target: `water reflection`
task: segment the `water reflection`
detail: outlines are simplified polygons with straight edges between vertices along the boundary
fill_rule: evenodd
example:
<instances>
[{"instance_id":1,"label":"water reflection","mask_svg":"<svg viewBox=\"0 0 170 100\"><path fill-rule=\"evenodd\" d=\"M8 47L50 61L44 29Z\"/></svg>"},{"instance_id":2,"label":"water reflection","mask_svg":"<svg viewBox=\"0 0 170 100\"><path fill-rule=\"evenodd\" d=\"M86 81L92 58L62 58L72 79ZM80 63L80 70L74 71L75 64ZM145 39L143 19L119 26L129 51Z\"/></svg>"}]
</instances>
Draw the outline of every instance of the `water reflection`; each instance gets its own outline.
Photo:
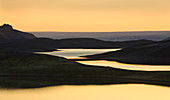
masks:
<instances>
[{"instance_id":1,"label":"water reflection","mask_svg":"<svg viewBox=\"0 0 170 100\"><path fill-rule=\"evenodd\" d=\"M99 60L94 60L96 61L76 61L79 63L87 65L91 65L102 66L108 66L106 67L110 66L108 67L118 68L132 70L137 70L152 71L170 71L170 66L168 65L145 65L133 64L129 64L121 63L114 61Z\"/></svg>"},{"instance_id":2,"label":"water reflection","mask_svg":"<svg viewBox=\"0 0 170 100\"><path fill-rule=\"evenodd\" d=\"M147 65L131 64L127 64L121 63L114 61L98 60L94 60L96 61L76 61L82 64L90 65L103 66L107 66L117 68L132 70L136 70L153 71L170 71L170 66L168 65ZM57 49L61 51L45 52L38 52L42 54L47 54L56 56L60 56L64 57L68 59L88 59L84 57L78 57L80 56L96 54L105 53L105 52L114 51L121 50L119 49Z\"/></svg>"},{"instance_id":3,"label":"water reflection","mask_svg":"<svg viewBox=\"0 0 170 100\"><path fill-rule=\"evenodd\" d=\"M56 49L60 51L46 52L35 52L38 53L43 54L47 54L51 55L64 57L69 59L76 58L80 56L91 55L103 53L111 51L116 51L121 49Z\"/></svg>"},{"instance_id":4,"label":"water reflection","mask_svg":"<svg viewBox=\"0 0 170 100\"><path fill-rule=\"evenodd\" d=\"M114 85L94 86L60 86L52 87L37 89L33 89L13 90L0 90L0 100L170 100L170 95L169 97L170 91L170 89L166 87L155 86L147 85L142 85L132 84L130 85Z\"/></svg>"}]
</instances>

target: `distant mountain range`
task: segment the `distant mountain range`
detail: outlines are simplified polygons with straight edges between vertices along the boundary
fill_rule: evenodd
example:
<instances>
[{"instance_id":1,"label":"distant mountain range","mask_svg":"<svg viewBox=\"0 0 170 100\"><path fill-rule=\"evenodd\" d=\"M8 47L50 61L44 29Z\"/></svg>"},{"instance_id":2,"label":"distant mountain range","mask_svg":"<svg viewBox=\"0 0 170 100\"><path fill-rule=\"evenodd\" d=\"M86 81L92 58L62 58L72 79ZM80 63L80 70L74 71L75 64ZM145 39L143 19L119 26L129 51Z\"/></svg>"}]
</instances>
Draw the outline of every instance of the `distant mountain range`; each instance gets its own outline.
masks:
<instances>
[{"instance_id":1,"label":"distant mountain range","mask_svg":"<svg viewBox=\"0 0 170 100\"><path fill-rule=\"evenodd\" d=\"M27 52L44 51L48 51L55 50L59 48L90 48L94 49L103 48L125 48L138 45L141 45L153 43L155 41L147 40L139 40L127 41L119 42L105 41L92 38L77 38L59 39L42 38L38 38L34 36L35 35L29 33L23 32L13 29L11 25L5 24L2 26L0 26L0 34L1 32L0 41L0 51L7 52Z\"/></svg>"},{"instance_id":2,"label":"distant mountain range","mask_svg":"<svg viewBox=\"0 0 170 100\"><path fill-rule=\"evenodd\" d=\"M77 48L95 49L106 49L111 48L109 49L118 48L125 48L138 45L141 45L153 43L155 41L144 40L132 41L116 42L104 41L96 39L88 38L79 38L63 39L57 40L46 38L37 38L35 39L20 40L16 41L3 43L0 43L0 51L3 52L32 52L49 51L53 51L57 49L63 49L68 48L66 49Z\"/></svg>"},{"instance_id":3,"label":"distant mountain range","mask_svg":"<svg viewBox=\"0 0 170 100\"><path fill-rule=\"evenodd\" d=\"M32 34L20 31L13 29L11 25L5 24L2 26L0 26L0 51L3 52L31 52L50 51L66 48L82 48L95 49L106 48L104 49L113 48L123 48L122 50L114 52L109 52L107 53L90 56L89 57L93 59L97 59L116 60L122 62L132 63L147 64L170 64L170 59L169 61L170 53L170 38L167 38L161 41L156 41L146 40L140 39L142 40L124 41L120 41L116 42L110 41L105 41L92 38L76 38L58 39L42 38L38 38Z\"/></svg>"},{"instance_id":4,"label":"distant mountain range","mask_svg":"<svg viewBox=\"0 0 170 100\"><path fill-rule=\"evenodd\" d=\"M72 38L94 38L106 41L125 41L140 40L144 39L147 40L160 41L168 37L170 37L170 31L134 31L130 32L131 31L127 32L30 32L33 34L37 36L38 37L43 37L55 39Z\"/></svg>"}]
</instances>

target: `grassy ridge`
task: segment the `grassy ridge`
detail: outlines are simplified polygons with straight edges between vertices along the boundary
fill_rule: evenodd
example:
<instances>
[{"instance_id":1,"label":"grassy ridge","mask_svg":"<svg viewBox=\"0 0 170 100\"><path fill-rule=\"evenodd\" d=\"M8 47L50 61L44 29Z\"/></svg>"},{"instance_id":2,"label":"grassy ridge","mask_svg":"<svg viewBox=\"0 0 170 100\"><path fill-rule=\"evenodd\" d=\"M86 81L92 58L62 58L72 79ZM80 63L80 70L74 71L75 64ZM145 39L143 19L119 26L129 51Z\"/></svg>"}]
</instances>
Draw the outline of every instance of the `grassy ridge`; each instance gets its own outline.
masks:
<instances>
[{"instance_id":1,"label":"grassy ridge","mask_svg":"<svg viewBox=\"0 0 170 100\"><path fill-rule=\"evenodd\" d=\"M153 84L157 85L170 86L170 73L169 71L165 72L161 71L157 72L137 71L132 71L106 67L89 66L80 64L70 60L64 59L66 58L57 57L46 55L39 54L25 53L0 53L0 85L1 87L12 88L32 88L49 86L56 85L86 85L93 84L97 85L108 84L115 84L134 83L138 83Z\"/></svg>"}]
</instances>

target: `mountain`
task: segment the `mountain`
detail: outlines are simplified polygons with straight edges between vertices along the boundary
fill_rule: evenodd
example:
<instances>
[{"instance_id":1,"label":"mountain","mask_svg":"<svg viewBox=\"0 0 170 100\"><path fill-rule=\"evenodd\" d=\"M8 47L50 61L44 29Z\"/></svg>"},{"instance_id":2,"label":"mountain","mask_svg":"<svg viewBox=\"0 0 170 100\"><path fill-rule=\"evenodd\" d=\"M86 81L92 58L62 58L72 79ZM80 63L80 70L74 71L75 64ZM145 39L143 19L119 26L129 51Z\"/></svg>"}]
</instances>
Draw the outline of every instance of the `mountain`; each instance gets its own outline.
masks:
<instances>
[{"instance_id":1,"label":"mountain","mask_svg":"<svg viewBox=\"0 0 170 100\"><path fill-rule=\"evenodd\" d=\"M170 31L129 31L125 32L30 32L33 34L37 36L38 37L45 37L55 39L72 38L94 38L106 41L126 41L139 40L144 39L156 41L160 41L165 38L170 36Z\"/></svg>"},{"instance_id":2,"label":"mountain","mask_svg":"<svg viewBox=\"0 0 170 100\"><path fill-rule=\"evenodd\" d=\"M98 59L115 60L121 62L127 63L140 64L164 64L164 65L168 64L169 66L170 62L170 40L165 40L167 41L163 40L165 41L161 41L145 45L143 45L127 48L123 49L119 51L114 52L110 52L96 55L88 56L89 57L93 59Z\"/></svg>"},{"instance_id":3,"label":"mountain","mask_svg":"<svg viewBox=\"0 0 170 100\"><path fill-rule=\"evenodd\" d=\"M148 44L150 44L154 42L155 41L144 40L132 41L116 42L104 41L96 39L90 38L79 38L63 39L57 40L46 38L35 38L37 39L33 39L19 40L14 42L0 43L0 51L3 52L31 52L50 51L58 49L58 48L61 49L67 48L68 49L73 48L77 49L76 48L96 49L100 49L100 48L104 49L111 48L125 48L133 46Z\"/></svg>"},{"instance_id":4,"label":"mountain","mask_svg":"<svg viewBox=\"0 0 170 100\"><path fill-rule=\"evenodd\" d=\"M3 24L5 25L0 26L0 42L12 41L17 40L33 39L37 38L32 34L24 32L14 29L13 28L12 26L8 24Z\"/></svg>"},{"instance_id":5,"label":"mountain","mask_svg":"<svg viewBox=\"0 0 170 100\"><path fill-rule=\"evenodd\" d=\"M125 48L138 45L141 45L153 43L155 41L147 40L141 40L125 41L114 42L112 41L105 41L93 38L69 38L67 39L60 39L60 42L67 44L69 44L64 47L77 48Z\"/></svg>"},{"instance_id":6,"label":"mountain","mask_svg":"<svg viewBox=\"0 0 170 100\"><path fill-rule=\"evenodd\" d=\"M38 38L36 37L32 34L16 30L10 25L9 24L5 24L2 26L0 26L0 51L3 52L27 52L46 51L50 51L55 50L58 48L62 49L65 48L84 48L93 49L97 49L104 48L102 49L115 48L124 48L136 46L142 45L149 44L153 43L155 41L147 40L142 40L124 41L115 42L111 41L105 41L97 39L91 38L76 38L58 39L42 38Z\"/></svg>"}]
</instances>

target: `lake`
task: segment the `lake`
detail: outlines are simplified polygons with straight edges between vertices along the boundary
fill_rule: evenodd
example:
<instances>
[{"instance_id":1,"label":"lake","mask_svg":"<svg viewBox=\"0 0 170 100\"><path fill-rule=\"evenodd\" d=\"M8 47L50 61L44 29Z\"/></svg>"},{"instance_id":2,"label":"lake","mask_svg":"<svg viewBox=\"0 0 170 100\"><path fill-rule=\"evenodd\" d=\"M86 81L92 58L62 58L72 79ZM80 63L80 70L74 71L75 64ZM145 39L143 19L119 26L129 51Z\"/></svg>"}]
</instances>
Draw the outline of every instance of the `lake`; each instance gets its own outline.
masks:
<instances>
[{"instance_id":1,"label":"lake","mask_svg":"<svg viewBox=\"0 0 170 100\"><path fill-rule=\"evenodd\" d=\"M87 86L59 86L43 88L35 89L26 89L8 90L0 90L0 100L170 100L170 95L169 97L170 92L170 88L157 86L145 85L129 84L131 85L114 85L94 86L91 85Z\"/></svg>"},{"instance_id":2,"label":"lake","mask_svg":"<svg viewBox=\"0 0 170 100\"><path fill-rule=\"evenodd\" d=\"M136 84L124 84L120 85L91 85L71 86L67 86L69 85L63 86L54 86L42 88L32 89L0 89L0 100L170 100L170 95L169 97L170 92L170 88L168 87L156 86L152 85ZM115 62L116 61L97 60L93 60L95 61L76 61L83 64L91 65L106 66L107 66L125 69L134 70L153 70L151 71L160 70L168 70L169 66L161 66L141 65L126 64ZM98 53L102 53L112 51L121 50L119 49L58 49L61 51L46 52L40 53L43 54L47 54L57 56L61 56L70 59L79 58L79 56L89 55ZM88 59L86 58L82 58L82 57L79 59ZM159 68L164 67L161 69Z\"/></svg>"},{"instance_id":3,"label":"lake","mask_svg":"<svg viewBox=\"0 0 170 100\"><path fill-rule=\"evenodd\" d=\"M130 64L120 63L116 61L99 60L94 60L90 61L76 61L79 63L89 65L102 66L118 68L131 70L135 70L150 71L170 71L170 66L168 65L146 65L134 64ZM38 53L51 55L55 56L59 56L64 57L68 59L86 59L88 58L82 57L79 56L91 55L103 53L113 51L122 50L120 49L57 49L60 51L46 52L38 52Z\"/></svg>"},{"instance_id":4,"label":"lake","mask_svg":"<svg viewBox=\"0 0 170 100\"><path fill-rule=\"evenodd\" d=\"M60 51L45 52L37 52L35 53L46 54L56 56L65 57L63 58L71 59L75 59L75 58L79 59L84 58L79 56L91 55L103 53L113 51L122 50L120 49L56 49Z\"/></svg>"}]
</instances>

